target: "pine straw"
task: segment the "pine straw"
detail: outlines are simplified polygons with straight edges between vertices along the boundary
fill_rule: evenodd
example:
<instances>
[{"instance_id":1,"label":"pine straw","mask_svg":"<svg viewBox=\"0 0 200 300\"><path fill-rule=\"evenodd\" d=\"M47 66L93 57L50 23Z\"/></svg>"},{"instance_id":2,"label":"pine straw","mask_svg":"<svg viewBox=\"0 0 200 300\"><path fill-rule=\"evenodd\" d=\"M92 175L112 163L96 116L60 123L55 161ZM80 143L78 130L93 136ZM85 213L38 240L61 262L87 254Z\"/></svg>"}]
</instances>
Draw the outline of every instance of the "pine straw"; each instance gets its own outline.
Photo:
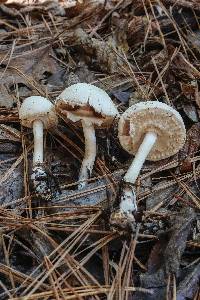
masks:
<instances>
[{"instance_id":1,"label":"pine straw","mask_svg":"<svg viewBox=\"0 0 200 300\"><path fill-rule=\"evenodd\" d=\"M116 181L109 168L110 164L102 156L97 158L95 168L94 177L90 179L89 183L106 177L106 183L85 191L78 191L72 195L60 195L57 203L47 206L34 204L34 195L30 187L29 168L29 159L33 146L25 130L21 127L22 151L18 156L0 162L1 165L11 162L11 165L0 178L0 185L5 184L12 176L17 167L23 162L24 184L24 197L2 205L0 209L0 244L2 248L4 259L0 266L0 273L6 277L8 281L0 280L0 286L3 291L0 295L1 299L23 300L38 299L109 299L128 300L136 292L140 292L145 295L153 294L154 290L135 286L137 272L141 274L147 271L146 261L136 251L137 244L142 241L146 246L159 239L156 234L144 234L139 225L135 233L124 237L118 232L113 232L108 225L104 213L105 208L100 205L92 206L80 206L68 204L70 200L75 200L79 197L86 197L99 191L109 189L116 195L119 181ZM123 43L117 47L111 42L112 55L118 60L117 71L113 74L107 74L105 70L97 71L96 78L93 82L109 91L113 90L127 84L135 90L139 90L149 101L153 95L158 100L157 87L161 88L165 102L176 107L170 88L166 86L166 77L176 58L180 56L185 65L185 72L199 79L199 72L194 64L197 54L188 42L184 28L179 25L170 13L169 7L164 6L162 1L157 1L174 30L165 34L163 33L161 19L156 16L154 8L155 1L143 1L135 7L142 10L147 19L148 24L143 40L136 48L131 44L128 53L123 47ZM89 6L77 12L73 18L57 17L48 11L43 14L36 15L37 23L30 13L26 15L17 16L20 26L12 22L13 16L7 18L5 14L0 23L9 30L0 34L6 48L5 55L1 60L6 65L1 76L5 78L7 71L19 75L26 83L33 92L54 100L62 89L51 91L31 74L10 65L12 58L20 54L24 55L28 49L45 45L49 48L53 47L64 54L52 56L57 62L67 69L75 69L77 61L72 50L76 49L77 38L74 32L75 28L81 26L94 42L91 47L94 53L98 48L98 60L103 56L103 48L99 50L99 44L95 42L95 38L100 41L106 41L106 34L111 36L111 32L108 28L113 12L117 11L124 19L123 8L124 1L120 1L103 16L100 9L95 11ZM175 174L173 169L181 166L181 162L175 158L168 162L161 165L146 168L137 183L138 203L144 205L146 199L153 194L152 190L142 190L142 182L151 177L164 182L160 190L176 185L180 188L177 196L171 199L174 208L176 204L193 207L197 211L200 207L199 197L191 189L190 184L199 178L199 170L195 165L199 160L198 152L191 159L194 168L185 174ZM79 129L63 122L63 126L67 127L75 136L75 140L69 137L59 128L49 134L48 138L61 148L63 152L67 151L73 161L81 163L84 151L82 145L84 141ZM171 33L176 33L176 40L177 44L167 62L160 67L154 55L151 59L151 70L142 70L140 54L138 48L145 49L150 43L158 41L166 51L169 44L168 37ZM13 267L12 259L13 249L17 244L34 261L32 270L28 274ZM0 108L0 123L20 127L17 108ZM143 210L143 222L152 218L169 218L169 211L165 214L160 209L165 207L166 201L162 201L149 210ZM176 299L177 282L175 275L169 274L167 282L167 296L171 293L172 299ZM61 191L73 189L78 185L73 177L73 182L66 182L59 186ZM119 246L117 258L112 259L109 246L115 241ZM14 96L19 109L22 98L19 92L19 86L16 82ZM88 262L93 262L101 275L101 280L88 267ZM187 247L199 248L199 244L191 239L187 241ZM45 216L35 217L35 211L44 211ZM102 60L105 65L110 63L109 57L105 56ZM123 111L127 107L122 103L118 103L119 110ZM157 29L157 34L152 36L153 22ZM172 170L168 174L167 183L165 175L159 176L168 170ZM183 195L188 195L189 199L184 199ZM144 86L149 88L145 94ZM105 48L111 45L105 42ZM198 299L198 292L193 299ZM191 30L189 24L184 25ZM32 237L29 244L29 235ZM97 258L100 263L96 264ZM172 3L176 1L166 1ZM7 287L5 282L9 282Z\"/></svg>"}]
</instances>

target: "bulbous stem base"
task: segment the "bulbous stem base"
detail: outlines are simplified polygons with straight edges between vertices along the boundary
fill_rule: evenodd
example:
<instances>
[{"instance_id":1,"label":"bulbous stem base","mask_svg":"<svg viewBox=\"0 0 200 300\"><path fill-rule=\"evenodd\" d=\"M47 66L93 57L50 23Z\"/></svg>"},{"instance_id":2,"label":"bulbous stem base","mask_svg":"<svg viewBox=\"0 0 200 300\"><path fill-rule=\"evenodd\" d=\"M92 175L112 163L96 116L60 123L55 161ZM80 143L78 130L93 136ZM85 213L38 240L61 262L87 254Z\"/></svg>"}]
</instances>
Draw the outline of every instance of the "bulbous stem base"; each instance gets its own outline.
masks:
<instances>
[{"instance_id":1,"label":"bulbous stem base","mask_svg":"<svg viewBox=\"0 0 200 300\"><path fill-rule=\"evenodd\" d=\"M44 167L43 164L39 164L34 166L32 176L31 174L31 179L33 182L33 184L36 195L41 197L42 198L46 199L47 196L50 192L50 190L48 182L48 177Z\"/></svg>"}]
</instances>

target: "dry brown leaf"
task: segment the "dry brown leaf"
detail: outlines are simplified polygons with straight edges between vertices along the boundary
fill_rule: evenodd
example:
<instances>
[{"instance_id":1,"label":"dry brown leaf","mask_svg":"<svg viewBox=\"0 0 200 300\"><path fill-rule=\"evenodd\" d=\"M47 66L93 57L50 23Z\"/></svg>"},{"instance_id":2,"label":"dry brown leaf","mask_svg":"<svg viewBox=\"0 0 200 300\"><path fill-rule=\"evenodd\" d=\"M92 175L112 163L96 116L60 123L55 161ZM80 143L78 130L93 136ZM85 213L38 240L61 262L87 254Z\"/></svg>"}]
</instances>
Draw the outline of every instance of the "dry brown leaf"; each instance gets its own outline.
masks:
<instances>
[{"instance_id":1,"label":"dry brown leaf","mask_svg":"<svg viewBox=\"0 0 200 300\"><path fill-rule=\"evenodd\" d=\"M33 89L37 90L34 93L42 92L40 86L42 86L41 81L53 75L57 74L63 70L54 58L53 59L54 54L52 49L47 46L32 50L20 54L14 54L10 59L4 60L4 64L5 68L0 72L1 83L0 88L0 105L9 108L13 106L15 98L11 94L12 90L15 90L16 84L22 84L24 87L23 92L19 95L29 96L33 93L32 90ZM0 52L0 60L6 57L4 53ZM55 81L55 85L57 84Z\"/></svg>"},{"instance_id":2,"label":"dry brown leaf","mask_svg":"<svg viewBox=\"0 0 200 300\"><path fill-rule=\"evenodd\" d=\"M198 0L164 0L163 2L167 4L172 4L172 5L184 7L193 9L198 10L200 10L200 1Z\"/></svg>"},{"instance_id":3,"label":"dry brown leaf","mask_svg":"<svg viewBox=\"0 0 200 300\"><path fill-rule=\"evenodd\" d=\"M61 70L61 68L55 59L53 58L54 54L53 50L48 46L47 46L42 47L31 51L27 51L20 54L15 55L15 52L13 55L10 60L4 60L4 62L5 66L8 62L8 68L13 68L19 70L24 74L27 75L31 75L34 79L38 81L44 78L44 72L48 73L53 74ZM0 60L3 58L5 54L0 53Z\"/></svg>"},{"instance_id":4,"label":"dry brown leaf","mask_svg":"<svg viewBox=\"0 0 200 300\"><path fill-rule=\"evenodd\" d=\"M14 142L21 142L21 132L14 128L9 126L3 125L5 124L0 124L0 141L4 141L6 140Z\"/></svg>"},{"instance_id":5,"label":"dry brown leaf","mask_svg":"<svg viewBox=\"0 0 200 300\"><path fill-rule=\"evenodd\" d=\"M128 25L128 29L127 34L130 45L131 44L143 43L148 25L148 19L145 17L147 16L134 16L131 21L129 21Z\"/></svg>"},{"instance_id":6,"label":"dry brown leaf","mask_svg":"<svg viewBox=\"0 0 200 300\"><path fill-rule=\"evenodd\" d=\"M170 232L167 232L161 236L159 240L152 250L149 259L148 264L150 268L146 274L141 275L140 279L143 287L147 288L154 287L155 295L156 299L164 299L166 295L167 281L167 277L171 274L176 274L177 278L179 276L179 272L181 260L182 255L186 246L187 237L190 232L191 226L193 221L195 217L194 211L190 208L186 208L180 213L173 217L173 222L172 227ZM142 299L152 299L150 298L141 298Z\"/></svg>"},{"instance_id":7,"label":"dry brown leaf","mask_svg":"<svg viewBox=\"0 0 200 300\"><path fill-rule=\"evenodd\" d=\"M14 101L13 97L9 94L7 88L4 86L6 85L0 84L0 106L4 107L9 108L13 107Z\"/></svg>"},{"instance_id":8,"label":"dry brown leaf","mask_svg":"<svg viewBox=\"0 0 200 300\"><path fill-rule=\"evenodd\" d=\"M183 148L183 149L180 150L179 155L181 161L182 159L182 163L180 168L182 172L189 171L193 170L192 169L192 165L191 160L195 155L200 146L200 123L196 123L198 124L195 124L189 129L187 133L187 137L186 142Z\"/></svg>"},{"instance_id":9,"label":"dry brown leaf","mask_svg":"<svg viewBox=\"0 0 200 300\"><path fill-rule=\"evenodd\" d=\"M197 83L196 81L192 81L190 84L182 82L180 82L181 89L183 94L184 94L184 96L190 100L194 100L195 98L196 89Z\"/></svg>"},{"instance_id":10,"label":"dry brown leaf","mask_svg":"<svg viewBox=\"0 0 200 300\"><path fill-rule=\"evenodd\" d=\"M189 78L193 79L197 78L198 80L200 77L200 73L196 67L190 62L185 57L181 52L179 52L174 59L173 62L177 69L185 73L186 73Z\"/></svg>"}]
</instances>

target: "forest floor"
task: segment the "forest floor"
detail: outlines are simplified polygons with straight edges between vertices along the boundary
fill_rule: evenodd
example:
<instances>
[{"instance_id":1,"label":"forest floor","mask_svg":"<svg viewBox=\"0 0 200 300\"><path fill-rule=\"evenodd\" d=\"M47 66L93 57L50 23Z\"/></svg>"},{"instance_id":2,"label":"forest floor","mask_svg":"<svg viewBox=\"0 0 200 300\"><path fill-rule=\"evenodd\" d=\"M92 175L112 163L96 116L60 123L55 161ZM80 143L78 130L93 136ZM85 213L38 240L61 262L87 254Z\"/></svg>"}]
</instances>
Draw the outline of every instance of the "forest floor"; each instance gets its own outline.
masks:
<instances>
[{"instance_id":1,"label":"forest floor","mask_svg":"<svg viewBox=\"0 0 200 300\"><path fill-rule=\"evenodd\" d=\"M200 0L92 0L34 1L0 0L0 195L0 300L94 299L125 300L137 299L200 300L199 282L200 278L200 167L199 163L200 130ZM146 161L135 186L137 195L138 211L135 217L134 229L113 228L109 223L110 215L117 207L121 181L133 158L119 144L116 119L110 128L96 130L97 140L97 158L92 176L84 190L77 190L78 175L84 153L84 139L81 127L60 118L57 127L45 133L45 159L51 191L46 200L35 195L31 180L33 149L33 130L21 126L18 111L25 98L34 95L46 97L54 103L57 96L67 87L76 82L89 82L105 90L122 113L130 106L141 101L158 100L171 106L181 114L187 130L186 144L175 156L156 162Z\"/></svg>"}]
</instances>

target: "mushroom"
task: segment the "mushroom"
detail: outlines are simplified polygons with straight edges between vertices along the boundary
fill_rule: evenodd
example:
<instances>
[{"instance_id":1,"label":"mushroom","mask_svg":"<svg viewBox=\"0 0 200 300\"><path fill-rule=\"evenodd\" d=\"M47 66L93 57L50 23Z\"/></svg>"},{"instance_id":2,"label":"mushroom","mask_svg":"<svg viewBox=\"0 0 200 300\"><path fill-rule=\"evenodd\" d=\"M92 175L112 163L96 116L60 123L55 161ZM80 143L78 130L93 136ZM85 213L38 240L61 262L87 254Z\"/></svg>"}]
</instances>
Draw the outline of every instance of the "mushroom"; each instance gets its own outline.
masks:
<instances>
[{"instance_id":1,"label":"mushroom","mask_svg":"<svg viewBox=\"0 0 200 300\"><path fill-rule=\"evenodd\" d=\"M44 164L43 133L43 129L48 129L56 125L58 121L53 105L50 101L43 97L39 96L32 96L25 99L22 104L19 110L19 116L22 125L26 127L33 128L34 141L33 164L33 172L31 178L33 180L35 191L41 195L45 194L48 188L45 182L47 175L44 169L43 162Z\"/></svg>"},{"instance_id":2,"label":"mushroom","mask_svg":"<svg viewBox=\"0 0 200 300\"><path fill-rule=\"evenodd\" d=\"M120 117L118 129L118 137L123 148L128 152L135 155L134 159L123 179L124 183L123 193L121 197L120 209L124 214L129 214L137 210L136 197L134 191L133 186L140 172L145 160L157 161L175 155L184 145L186 137L186 132L183 120L179 113L171 107L163 103L156 101L148 101L135 104L125 111Z\"/></svg>"},{"instance_id":3,"label":"mushroom","mask_svg":"<svg viewBox=\"0 0 200 300\"><path fill-rule=\"evenodd\" d=\"M93 85L85 83L78 83L72 85L64 90L57 98L55 106L57 112L62 118L67 118L73 122L79 122L76 124L82 124L83 131L85 139L85 153L80 172L79 177L79 182L78 189L82 189L86 184L87 180L91 175L93 168L96 155L96 143L95 128L103 128L108 127L112 123L114 118L118 115L118 111L111 99L106 92L99 88Z\"/></svg>"}]
</instances>

